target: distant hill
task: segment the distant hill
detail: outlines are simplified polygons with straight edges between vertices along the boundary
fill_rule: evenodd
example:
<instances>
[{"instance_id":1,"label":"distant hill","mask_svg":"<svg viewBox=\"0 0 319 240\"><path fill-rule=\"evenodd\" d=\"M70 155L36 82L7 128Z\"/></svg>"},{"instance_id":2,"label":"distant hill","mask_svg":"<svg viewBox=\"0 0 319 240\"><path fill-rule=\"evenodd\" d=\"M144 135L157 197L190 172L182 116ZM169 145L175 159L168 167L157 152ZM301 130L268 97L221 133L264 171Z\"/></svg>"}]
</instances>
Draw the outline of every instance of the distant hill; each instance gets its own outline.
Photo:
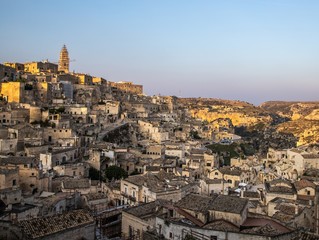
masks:
<instances>
[{"instance_id":1,"label":"distant hill","mask_svg":"<svg viewBox=\"0 0 319 240\"><path fill-rule=\"evenodd\" d=\"M294 136L296 140L296 145L301 145L315 143L319 143L319 102L311 102L271 101L263 103L259 106L255 106L247 102L241 101L227 100L211 98L179 98L175 101L179 106L187 108L190 115L195 118L210 122L220 119L226 119L231 121L232 125L236 128L240 128L240 132L247 136L251 136L249 132L253 133L254 139L259 141L261 146L264 134L274 136L281 141L285 138L289 139L287 146L293 145L293 138L286 136ZM269 145L275 147L277 140L273 140ZM286 137L283 138L277 135L281 133ZM266 141L272 141L268 137ZM280 144L282 148L286 144Z\"/></svg>"},{"instance_id":2,"label":"distant hill","mask_svg":"<svg viewBox=\"0 0 319 240\"><path fill-rule=\"evenodd\" d=\"M233 126L249 126L259 124L257 123L269 124L273 121L271 115L261 108L247 102L230 100L226 100L209 98L177 98L177 103L184 106L188 108L189 112L192 116L192 117L208 121L209 122L219 119L231 119Z\"/></svg>"},{"instance_id":3,"label":"distant hill","mask_svg":"<svg viewBox=\"0 0 319 240\"><path fill-rule=\"evenodd\" d=\"M294 102L274 101L270 101L264 103L260 105L260 108L268 112L287 118L287 121L283 123L277 125L277 132L291 133L298 138L297 145L302 145L312 143L319 143L319 102Z\"/></svg>"}]
</instances>

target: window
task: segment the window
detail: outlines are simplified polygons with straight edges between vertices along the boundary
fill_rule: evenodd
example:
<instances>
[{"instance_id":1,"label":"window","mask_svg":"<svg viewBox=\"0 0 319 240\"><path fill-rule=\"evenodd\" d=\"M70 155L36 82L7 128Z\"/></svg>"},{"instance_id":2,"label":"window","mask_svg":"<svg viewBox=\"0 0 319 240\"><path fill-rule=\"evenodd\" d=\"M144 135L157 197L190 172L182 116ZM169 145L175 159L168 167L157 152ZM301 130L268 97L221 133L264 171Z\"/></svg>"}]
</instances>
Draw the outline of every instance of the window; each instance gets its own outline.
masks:
<instances>
[{"instance_id":1,"label":"window","mask_svg":"<svg viewBox=\"0 0 319 240\"><path fill-rule=\"evenodd\" d=\"M215 172L215 175L218 175L218 172Z\"/></svg>"},{"instance_id":2,"label":"window","mask_svg":"<svg viewBox=\"0 0 319 240\"><path fill-rule=\"evenodd\" d=\"M15 178L12 182L12 185L15 186L16 186L16 180Z\"/></svg>"},{"instance_id":3,"label":"window","mask_svg":"<svg viewBox=\"0 0 319 240\"><path fill-rule=\"evenodd\" d=\"M132 196L135 197L135 191L133 191Z\"/></svg>"},{"instance_id":4,"label":"window","mask_svg":"<svg viewBox=\"0 0 319 240\"><path fill-rule=\"evenodd\" d=\"M310 191L307 191L307 195L310 195Z\"/></svg>"},{"instance_id":5,"label":"window","mask_svg":"<svg viewBox=\"0 0 319 240\"><path fill-rule=\"evenodd\" d=\"M169 238L173 238L173 233L171 231L169 234Z\"/></svg>"},{"instance_id":6,"label":"window","mask_svg":"<svg viewBox=\"0 0 319 240\"><path fill-rule=\"evenodd\" d=\"M217 236L215 236L211 235L210 238L210 240L217 240Z\"/></svg>"}]
</instances>

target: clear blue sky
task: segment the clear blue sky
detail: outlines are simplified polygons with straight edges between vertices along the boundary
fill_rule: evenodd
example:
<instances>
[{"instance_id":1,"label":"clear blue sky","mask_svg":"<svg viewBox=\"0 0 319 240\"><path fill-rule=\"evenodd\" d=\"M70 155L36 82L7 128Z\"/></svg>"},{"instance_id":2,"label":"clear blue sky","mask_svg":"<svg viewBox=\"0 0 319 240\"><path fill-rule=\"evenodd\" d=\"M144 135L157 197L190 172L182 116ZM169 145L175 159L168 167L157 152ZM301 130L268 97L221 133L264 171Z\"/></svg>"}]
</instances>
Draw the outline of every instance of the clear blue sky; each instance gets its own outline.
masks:
<instances>
[{"instance_id":1,"label":"clear blue sky","mask_svg":"<svg viewBox=\"0 0 319 240\"><path fill-rule=\"evenodd\" d=\"M76 59L69 69L105 78L112 81L131 81L143 85L146 95L158 94L191 97L210 97L242 100L257 104L267 100L319 100L319 1L315 0L191 0L150 0L146 1L134 0L102 0L98 1L62 0L51 1L35 0L13 0L9 1L1 0L0 41L0 62L10 61L17 62L48 60L53 62L58 61L59 52L63 44L67 45L71 59Z\"/></svg>"}]
</instances>

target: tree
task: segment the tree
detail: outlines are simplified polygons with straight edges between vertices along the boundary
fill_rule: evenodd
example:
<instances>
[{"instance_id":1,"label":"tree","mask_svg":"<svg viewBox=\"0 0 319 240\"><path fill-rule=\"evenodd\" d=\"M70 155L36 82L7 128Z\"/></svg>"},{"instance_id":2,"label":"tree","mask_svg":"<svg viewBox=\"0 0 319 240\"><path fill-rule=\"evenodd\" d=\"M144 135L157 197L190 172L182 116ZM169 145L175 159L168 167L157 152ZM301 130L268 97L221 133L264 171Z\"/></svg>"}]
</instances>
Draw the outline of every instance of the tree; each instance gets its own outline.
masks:
<instances>
[{"instance_id":1,"label":"tree","mask_svg":"<svg viewBox=\"0 0 319 240\"><path fill-rule=\"evenodd\" d=\"M120 167L116 166L112 166L108 167L105 171L105 177L109 180L115 179L117 180L119 179L128 177L128 173L125 170Z\"/></svg>"}]
</instances>

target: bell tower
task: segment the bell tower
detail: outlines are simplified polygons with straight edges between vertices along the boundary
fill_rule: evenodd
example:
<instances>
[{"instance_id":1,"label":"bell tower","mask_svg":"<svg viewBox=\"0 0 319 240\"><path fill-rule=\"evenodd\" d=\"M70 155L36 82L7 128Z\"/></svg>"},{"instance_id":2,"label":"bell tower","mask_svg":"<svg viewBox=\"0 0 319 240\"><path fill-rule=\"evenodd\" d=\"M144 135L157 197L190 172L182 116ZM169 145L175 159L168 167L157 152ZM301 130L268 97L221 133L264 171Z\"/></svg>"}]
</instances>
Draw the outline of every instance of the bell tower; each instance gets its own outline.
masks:
<instances>
[{"instance_id":1,"label":"bell tower","mask_svg":"<svg viewBox=\"0 0 319 240\"><path fill-rule=\"evenodd\" d=\"M58 67L58 71L66 73L70 72L69 71L69 61L70 63L68 51L65 45L63 45L63 46L60 53L59 63Z\"/></svg>"}]
</instances>

